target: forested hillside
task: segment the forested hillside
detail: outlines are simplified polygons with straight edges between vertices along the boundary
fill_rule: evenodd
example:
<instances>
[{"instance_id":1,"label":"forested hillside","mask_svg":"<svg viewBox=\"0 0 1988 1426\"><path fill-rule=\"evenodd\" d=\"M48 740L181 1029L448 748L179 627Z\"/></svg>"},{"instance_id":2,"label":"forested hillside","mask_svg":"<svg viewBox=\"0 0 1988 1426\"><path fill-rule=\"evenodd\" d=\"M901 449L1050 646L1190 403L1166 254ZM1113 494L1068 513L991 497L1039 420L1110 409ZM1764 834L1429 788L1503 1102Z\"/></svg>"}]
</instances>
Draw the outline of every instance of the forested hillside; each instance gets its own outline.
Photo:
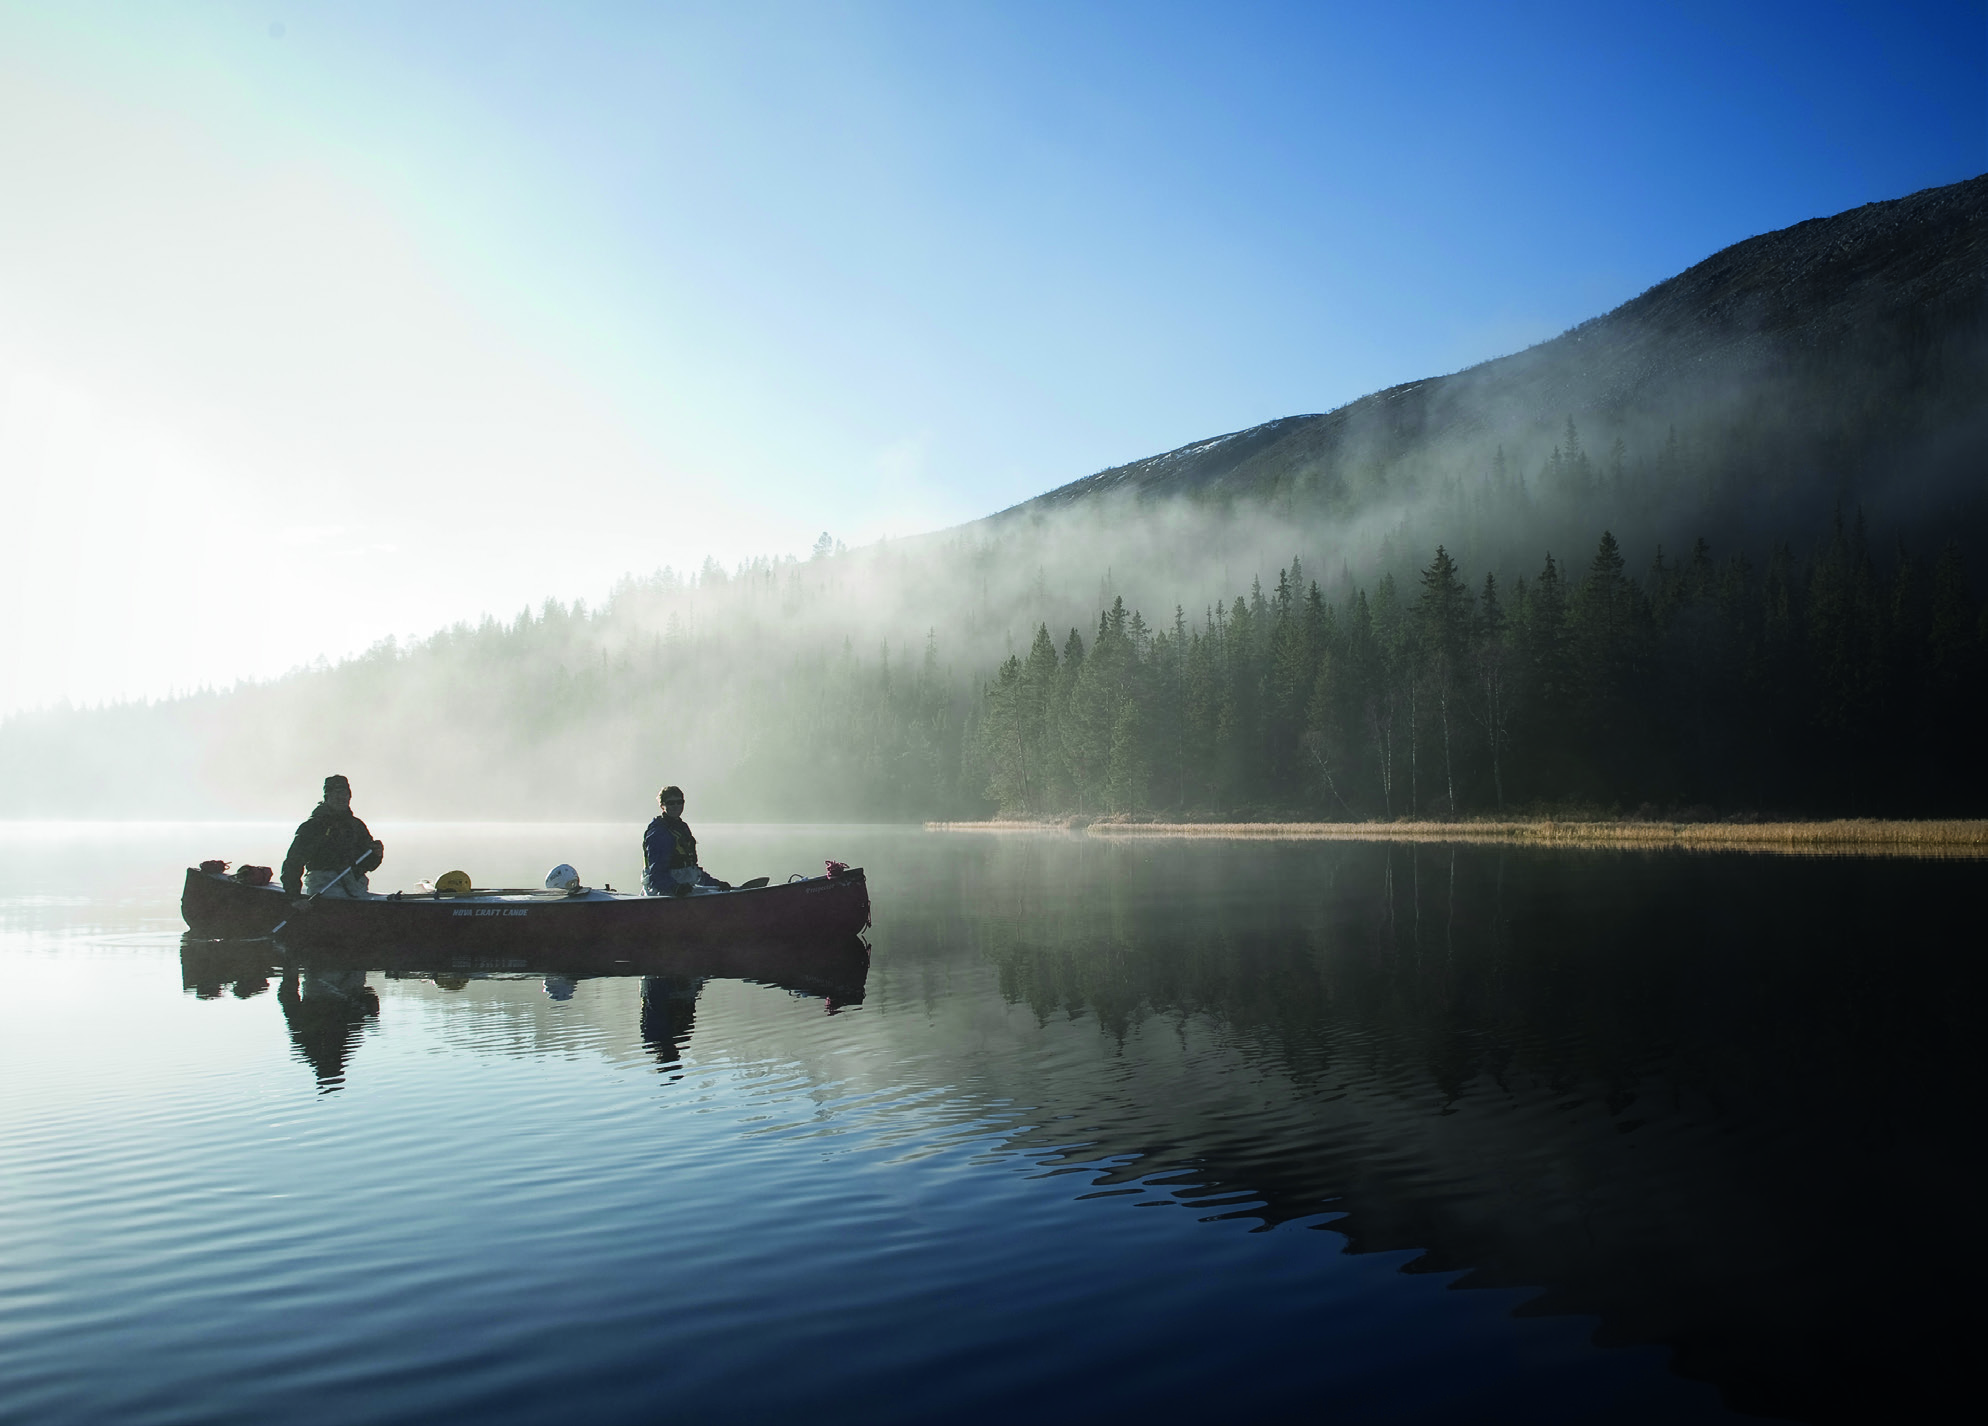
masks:
<instances>
[{"instance_id":1,"label":"forested hillside","mask_svg":"<svg viewBox=\"0 0 1988 1426\"><path fill-rule=\"evenodd\" d=\"M812 556L623 579L599 606L547 604L264 683L101 709L45 709L0 719L0 816L282 816L309 805L325 772L346 771L374 813L406 817L640 817L663 782L684 784L705 818L906 819L1117 812L1385 817L1576 805L1624 811L1982 813L1987 791L1970 738L1984 695L1980 595L1988 537L1988 177L1748 239L1564 337L1502 360L1119 467L954 531L845 551L825 536Z\"/></svg>"},{"instance_id":2,"label":"forested hillside","mask_svg":"<svg viewBox=\"0 0 1988 1426\"><path fill-rule=\"evenodd\" d=\"M1971 594L1957 545L1927 563L1900 552L1881 566L1859 522L1800 559L1784 544L1759 563L1697 543L1678 558L1657 551L1640 577L1629 569L1620 541L1604 531L1589 559L1563 566L1548 553L1531 577L1471 579L1441 545L1411 583L1392 576L1328 600L1298 562L1192 622L1179 607L1160 629L1118 600L1100 615L1089 643L1073 628L1059 646L1046 627L992 679L979 738L991 794L1008 814L1163 813L1351 818L1436 817L1551 808L1690 818L1748 810L1841 814L1978 813L1988 799L1988 765L1977 755L1988 655L1988 619Z\"/></svg>"},{"instance_id":3,"label":"forested hillside","mask_svg":"<svg viewBox=\"0 0 1988 1426\"><path fill-rule=\"evenodd\" d=\"M929 639L911 647L791 636L786 630L804 604L837 586L824 561L762 561L742 570L626 581L600 609L548 602L509 621L457 626L410 647L384 643L356 660L299 671L281 680L151 704L19 715L0 730L0 796L9 815L282 815L328 771L343 770L375 813L435 818L646 817L663 782L683 783L703 815L744 819L909 819L977 812L986 806L978 785L962 786L962 738L975 704L970 673L942 665Z\"/></svg>"},{"instance_id":4,"label":"forested hillside","mask_svg":"<svg viewBox=\"0 0 1988 1426\"><path fill-rule=\"evenodd\" d=\"M949 658L956 631L935 627L918 646L784 643L772 638L781 612L802 596L801 567L767 562L708 586L701 579L631 582L602 610L546 608L268 684L160 704L15 718L1 741L11 812L45 815L95 805L156 815L288 809L332 769L351 773L377 809L400 815L638 817L663 782L683 783L706 815L734 818L903 820L1008 815L1443 817L1539 809L1702 816L1738 813L1978 814L1988 800L1978 732L1988 688L1988 623L1958 544L1920 555L1877 539L1853 516L1804 549L1721 550L1702 541L1675 553L1604 531L1582 557L1510 571L1467 566L1440 544L1415 568L1359 587L1344 573L1320 582L1301 558L1225 600L1151 619L1117 595L1082 629L1038 623L1029 641L996 666L962 667ZM687 608L722 595L723 620L650 619L659 601Z\"/></svg>"}]
</instances>

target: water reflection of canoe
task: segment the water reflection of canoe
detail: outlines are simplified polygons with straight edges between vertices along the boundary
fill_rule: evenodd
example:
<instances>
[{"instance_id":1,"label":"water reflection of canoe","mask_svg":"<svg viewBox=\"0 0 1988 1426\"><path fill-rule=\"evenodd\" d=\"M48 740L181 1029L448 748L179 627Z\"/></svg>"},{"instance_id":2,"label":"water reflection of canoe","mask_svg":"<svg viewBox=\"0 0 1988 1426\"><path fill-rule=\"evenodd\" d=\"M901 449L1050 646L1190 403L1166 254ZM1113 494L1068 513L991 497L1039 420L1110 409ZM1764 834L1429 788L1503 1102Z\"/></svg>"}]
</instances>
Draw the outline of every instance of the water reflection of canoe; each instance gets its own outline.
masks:
<instances>
[{"instance_id":1,"label":"water reflection of canoe","mask_svg":"<svg viewBox=\"0 0 1988 1426\"><path fill-rule=\"evenodd\" d=\"M402 943L318 947L299 952L289 946L282 941L201 939L189 933L181 947L183 985L204 998L218 998L230 984L241 998L266 990L273 975L289 973L299 960L307 974L332 985L339 975L379 971L393 978L425 978L462 985L475 978L543 975L572 981L600 977L666 976L679 978L749 980L828 1000L831 1009L863 1003L869 963L868 947L856 936L816 943L746 942L700 947L574 945L503 952Z\"/></svg>"},{"instance_id":2,"label":"water reflection of canoe","mask_svg":"<svg viewBox=\"0 0 1988 1426\"><path fill-rule=\"evenodd\" d=\"M575 895L554 891L481 891L465 894L401 893L357 899L322 897L307 906L273 886L248 886L225 875L190 869L186 873L181 912L192 934L208 939L265 936L280 924L285 943L303 947L416 945L426 950L517 955L564 948L616 949L842 942L854 937L870 923L870 904L861 867L775 885L670 898L591 890Z\"/></svg>"}]
</instances>

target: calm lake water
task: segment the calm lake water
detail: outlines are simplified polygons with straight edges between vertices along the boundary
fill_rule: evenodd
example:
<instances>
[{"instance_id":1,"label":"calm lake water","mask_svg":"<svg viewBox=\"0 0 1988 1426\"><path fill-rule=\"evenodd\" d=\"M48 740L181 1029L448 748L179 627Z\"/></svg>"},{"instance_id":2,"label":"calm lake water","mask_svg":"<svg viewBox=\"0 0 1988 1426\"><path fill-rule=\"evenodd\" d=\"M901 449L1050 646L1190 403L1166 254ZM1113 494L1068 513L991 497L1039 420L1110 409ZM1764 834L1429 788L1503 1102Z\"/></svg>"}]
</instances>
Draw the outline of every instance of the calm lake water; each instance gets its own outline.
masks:
<instances>
[{"instance_id":1,"label":"calm lake water","mask_svg":"<svg viewBox=\"0 0 1988 1426\"><path fill-rule=\"evenodd\" d=\"M826 856L867 866L876 910L871 960L752 982L703 974L580 978L408 968L332 977L183 946L176 900L183 867L204 857L275 863L286 829L260 826L0 827L0 1419L23 1422L924 1420L1676 1421L1749 1414L1816 1420L1910 1419L1972 1383L1981 1316L1982 864L1300 844L1246 845L699 824L707 865L728 878L818 870ZM376 826L389 848L376 890L463 866L482 884L534 884L560 860L594 883L640 884L636 828Z\"/></svg>"}]
</instances>

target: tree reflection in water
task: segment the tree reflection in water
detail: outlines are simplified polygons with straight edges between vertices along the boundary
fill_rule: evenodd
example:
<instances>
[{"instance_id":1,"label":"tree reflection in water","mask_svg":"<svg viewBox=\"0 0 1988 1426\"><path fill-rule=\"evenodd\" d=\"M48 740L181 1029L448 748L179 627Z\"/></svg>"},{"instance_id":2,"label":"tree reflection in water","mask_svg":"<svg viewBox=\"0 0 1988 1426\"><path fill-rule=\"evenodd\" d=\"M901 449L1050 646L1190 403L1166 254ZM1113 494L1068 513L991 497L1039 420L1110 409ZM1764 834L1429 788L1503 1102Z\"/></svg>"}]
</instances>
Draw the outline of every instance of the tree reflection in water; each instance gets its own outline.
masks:
<instances>
[{"instance_id":1,"label":"tree reflection in water","mask_svg":"<svg viewBox=\"0 0 1988 1426\"><path fill-rule=\"evenodd\" d=\"M1182 1174L1178 1195L1273 1224L1333 1210L1352 1251L1419 1250L1413 1271L1466 1273L1460 1285L1538 1288L1527 1312L1597 1314L1600 1344L1665 1343L1683 1374L1716 1382L1738 1409L1821 1420L1933 1402L1954 1384L1978 1320L1961 1295L1984 1267L1975 1099L1988 1057L1976 1026L1983 987L1972 868L1902 863L1364 845L1327 851L1253 846L1136 854L1127 847L1039 862L1027 896L961 928L996 970L1001 994L1039 1019L1093 1016L1129 1076L1154 1073L1153 1026L1180 1040L1179 1079L1153 1086L1032 1098L1045 1155L1083 1124L1085 1162L1118 1161L1104 1183Z\"/></svg>"}]
</instances>

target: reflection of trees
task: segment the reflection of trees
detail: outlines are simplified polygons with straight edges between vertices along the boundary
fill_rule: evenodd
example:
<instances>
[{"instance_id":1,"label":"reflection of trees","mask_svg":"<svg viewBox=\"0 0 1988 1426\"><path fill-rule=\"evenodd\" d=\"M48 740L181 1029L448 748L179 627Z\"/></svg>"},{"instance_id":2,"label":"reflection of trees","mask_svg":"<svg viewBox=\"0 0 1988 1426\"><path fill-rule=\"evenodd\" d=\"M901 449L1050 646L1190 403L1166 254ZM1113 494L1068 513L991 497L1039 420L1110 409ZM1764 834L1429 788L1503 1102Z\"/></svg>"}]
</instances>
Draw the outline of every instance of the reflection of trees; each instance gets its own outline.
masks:
<instances>
[{"instance_id":1,"label":"reflection of trees","mask_svg":"<svg viewBox=\"0 0 1988 1426\"><path fill-rule=\"evenodd\" d=\"M1985 1053L1969 1021L1981 988L1964 868L1682 856L1460 851L1379 846L1305 850L1203 845L1101 859L1078 852L973 933L1006 998L1048 1021L1090 1016L1115 1049L1110 1076L1027 1090L1047 1129L1022 1136L1049 1148L1084 1121L1086 1160L1123 1156L1115 1180L1181 1172L1195 1197L1248 1196L1247 1214L1275 1222L1332 1208L1356 1250L1420 1249L1425 1270L1471 1270L1471 1283L1542 1287L1541 1309L1600 1313L1603 1341L1669 1343L1685 1371L1717 1380L1736 1404L1822 1418L1947 1377L1939 1362L1963 1359L1947 1286L1982 1265L1968 1132ZM1864 1241L1832 1251L1853 1211ZM1941 1243L1937 1262L1892 1239Z\"/></svg>"},{"instance_id":2,"label":"reflection of trees","mask_svg":"<svg viewBox=\"0 0 1988 1426\"><path fill-rule=\"evenodd\" d=\"M1839 1063L1846 1023L1902 1013L1901 998L1920 1014L1945 1015L1949 1009L1921 999L1934 981L1956 972L1938 953L1870 969L1864 934L1887 942L1941 912L1902 888L1886 916L1842 920L1843 884L1923 877L1929 870L1708 858L1472 852L1377 846L1335 851L1344 864L1313 907L1288 905L1314 888L1261 886L1264 900L1232 917L1183 915L1184 896L1126 877L1073 907L1055 898L976 928L979 949L995 966L1004 998L1028 1005L1040 1020L1085 1013L1118 1040L1151 1016L1201 1015L1300 1078L1315 1078L1344 1063L1391 1076L1417 1072L1447 1100L1471 1084L1526 1074L1555 1090L1600 1083L1619 1096L1653 1073L1693 1090L1780 1076L1794 1063L1808 1080ZM1904 1057L1916 1063L1933 1049L1913 1036ZM1860 1065L1839 1088L1853 1094L1869 1077ZM1230 860L1262 854L1229 848Z\"/></svg>"}]
</instances>

